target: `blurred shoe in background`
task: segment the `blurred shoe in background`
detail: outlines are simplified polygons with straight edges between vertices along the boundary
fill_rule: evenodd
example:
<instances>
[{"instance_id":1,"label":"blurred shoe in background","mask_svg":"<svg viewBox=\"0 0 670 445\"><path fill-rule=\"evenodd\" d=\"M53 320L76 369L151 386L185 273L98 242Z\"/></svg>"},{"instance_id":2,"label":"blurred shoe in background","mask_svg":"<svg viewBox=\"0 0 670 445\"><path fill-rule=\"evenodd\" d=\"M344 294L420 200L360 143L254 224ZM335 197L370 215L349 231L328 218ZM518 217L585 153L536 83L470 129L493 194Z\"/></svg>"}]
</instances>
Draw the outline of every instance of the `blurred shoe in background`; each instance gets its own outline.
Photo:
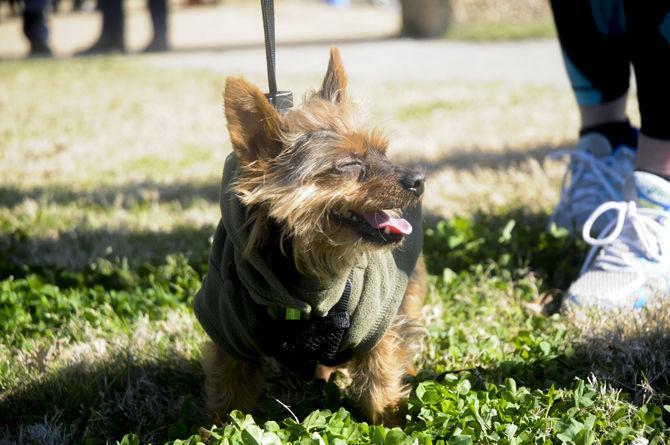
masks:
<instances>
[{"instance_id":1,"label":"blurred shoe in background","mask_svg":"<svg viewBox=\"0 0 670 445\"><path fill-rule=\"evenodd\" d=\"M30 44L30 48L29 57L51 57L52 53L48 43L49 37L49 31L46 22L46 13L48 6L47 0L25 0L24 4L23 19L23 31Z\"/></svg>"},{"instance_id":2,"label":"blurred shoe in background","mask_svg":"<svg viewBox=\"0 0 670 445\"><path fill-rule=\"evenodd\" d=\"M97 41L89 48L74 54L78 56L84 56L100 54L121 53L125 53L125 21L122 0L105 0L98 3L103 17L102 29L101 34ZM167 51L169 48L167 34L167 23L168 9L167 0L148 0L148 6L150 13L153 30L153 34L152 38L147 46L142 52L154 52Z\"/></svg>"},{"instance_id":3,"label":"blurred shoe in background","mask_svg":"<svg viewBox=\"0 0 670 445\"><path fill-rule=\"evenodd\" d=\"M593 246L584 263L578 279L570 286L564 305L592 306L602 309L634 309L654 304L667 297L670 286L670 182L662 177L644 171L635 171L625 186L625 201L603 203L585 222L583 234L585 241ZM595 222L608 213L611 215L605 228L594 239L591 234Z\"/></svg>"},{"instance_id":4,"label":"blurred shoe in background","mask_svg":"<svg viewBox=\"0 0 670 445\"><path fill-rule=\"evenodd\" d=\"M621 201L623 197L623 188L626 179L633 173L636 153L634 147L630 147L623 144L613 148L608 139L600 133L591 132L582 136L574 149L557 151L549 157L571 156L562 184L560 199L549 219L549 223L568 230L571 234L580 234L586 220L598 206L609 201ZM607 218L602 218L596 222L595 230L600 231L607 223Z\"/></svg>"}]
</instances>

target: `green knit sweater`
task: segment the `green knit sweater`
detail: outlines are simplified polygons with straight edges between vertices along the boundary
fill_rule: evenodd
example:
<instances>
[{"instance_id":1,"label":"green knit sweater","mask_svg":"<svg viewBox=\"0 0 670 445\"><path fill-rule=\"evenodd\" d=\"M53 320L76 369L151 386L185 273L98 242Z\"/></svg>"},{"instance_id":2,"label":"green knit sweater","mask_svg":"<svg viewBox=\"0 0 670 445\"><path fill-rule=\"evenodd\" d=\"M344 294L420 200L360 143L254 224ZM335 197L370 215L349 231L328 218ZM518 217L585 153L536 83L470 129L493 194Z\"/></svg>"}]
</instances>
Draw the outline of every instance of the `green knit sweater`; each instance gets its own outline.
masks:
<instances>
[{"instance_id":1,"label":"green knit sweater","mask_svg":"<svg viewBox=\"0 0 670 445\"><path fill-rule=\"evenodd\" d=\"M293 271L286 272L287 259L278 257L277 253L254 251L249 255L243 255L249 229L245 225L245 210L231 187L237 174L238 164L235 155L231 153L225 163L222 182L220 203L222 216L217 229L210 255L208 271L195 298L194 307L196 316L208 334L225 352L239 359L250 359L273 353L264 349L259 333L263 332L260 313L276 312L281 308L295 308L313 317L324 317L342 296L348 276L352 273L352 284L348 307L350 326L343 336L339 350L347 350L354 354L369 351L379 342L399 308L411 274L422 249L420 206L402 215L413 225L414 230L397 249L363 256L351 271L345 271L327 280L317 280Z\"/></svg>"}]
</instances>

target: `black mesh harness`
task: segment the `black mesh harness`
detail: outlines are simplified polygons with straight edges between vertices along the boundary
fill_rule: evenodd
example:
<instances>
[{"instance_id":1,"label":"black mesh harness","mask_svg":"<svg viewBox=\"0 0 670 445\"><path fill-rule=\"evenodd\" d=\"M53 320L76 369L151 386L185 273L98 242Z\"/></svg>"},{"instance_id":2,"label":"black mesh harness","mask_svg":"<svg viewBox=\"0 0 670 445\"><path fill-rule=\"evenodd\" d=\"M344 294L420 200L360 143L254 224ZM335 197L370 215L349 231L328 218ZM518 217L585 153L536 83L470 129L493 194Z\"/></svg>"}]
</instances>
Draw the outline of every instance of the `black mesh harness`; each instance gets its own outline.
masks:
<instances>
[{"instance_id":1,"label":"black mesh harness","mask_svg":"<svg viewBox=\"0 0 670 445\"><path fill-rule=\"evenodd\" d=\"M351 352L339 350L344 334L351 324L348 309L352 286L353 273L350 273L340 299L325 317L314 317L307 319L285 319L285 317L271 317L265 310L265 315L260 322L263 332L265 352L290 370L304 377L312 377L315 367L319 364L330 366L338 365L345 362L351 358Z\"/></svg>"}]
</instances>

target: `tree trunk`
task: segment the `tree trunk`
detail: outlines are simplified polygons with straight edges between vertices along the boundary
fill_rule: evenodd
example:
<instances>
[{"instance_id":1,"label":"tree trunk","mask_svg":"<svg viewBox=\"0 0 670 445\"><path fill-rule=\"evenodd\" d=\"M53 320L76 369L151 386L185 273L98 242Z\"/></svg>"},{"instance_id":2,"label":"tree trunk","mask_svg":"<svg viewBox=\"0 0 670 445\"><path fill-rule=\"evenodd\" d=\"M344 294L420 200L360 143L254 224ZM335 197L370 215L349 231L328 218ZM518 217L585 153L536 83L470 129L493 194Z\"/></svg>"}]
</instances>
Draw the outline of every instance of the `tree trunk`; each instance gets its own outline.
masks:
<instances>
[{"instance_id":1,"label":"tree trunk","mask_svg":"<svg viewBox=\"0 0 670 445\"><path fill-rule=\"evenodd\" d=\"M414 37L425 38L432 38L442 36L448 27L450 20L450 4L449 0L401 0L403 27L403 34Z\"/></svg>"}]
</instances>

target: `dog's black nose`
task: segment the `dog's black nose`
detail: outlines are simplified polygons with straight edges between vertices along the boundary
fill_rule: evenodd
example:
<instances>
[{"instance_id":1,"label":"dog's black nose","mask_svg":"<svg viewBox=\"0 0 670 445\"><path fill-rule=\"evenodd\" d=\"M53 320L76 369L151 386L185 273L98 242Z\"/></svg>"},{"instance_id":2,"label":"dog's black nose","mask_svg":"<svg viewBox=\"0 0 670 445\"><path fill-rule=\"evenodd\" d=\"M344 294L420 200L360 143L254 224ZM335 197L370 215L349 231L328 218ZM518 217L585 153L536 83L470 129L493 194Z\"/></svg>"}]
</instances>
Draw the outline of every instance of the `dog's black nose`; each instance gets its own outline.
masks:
<instances>
[{"instance_id":1,"label":"dog's black nose","mask_svg":"<svg viewBox=\"0 0 670 445\"><path fill-rule=\"evenodd\" d=\"M400 180L400 182L405 189L413 193L418 197L422 195L424 190L425 174L420 172L411 170L404 174Z\"/></svg>"}]
</instances>

